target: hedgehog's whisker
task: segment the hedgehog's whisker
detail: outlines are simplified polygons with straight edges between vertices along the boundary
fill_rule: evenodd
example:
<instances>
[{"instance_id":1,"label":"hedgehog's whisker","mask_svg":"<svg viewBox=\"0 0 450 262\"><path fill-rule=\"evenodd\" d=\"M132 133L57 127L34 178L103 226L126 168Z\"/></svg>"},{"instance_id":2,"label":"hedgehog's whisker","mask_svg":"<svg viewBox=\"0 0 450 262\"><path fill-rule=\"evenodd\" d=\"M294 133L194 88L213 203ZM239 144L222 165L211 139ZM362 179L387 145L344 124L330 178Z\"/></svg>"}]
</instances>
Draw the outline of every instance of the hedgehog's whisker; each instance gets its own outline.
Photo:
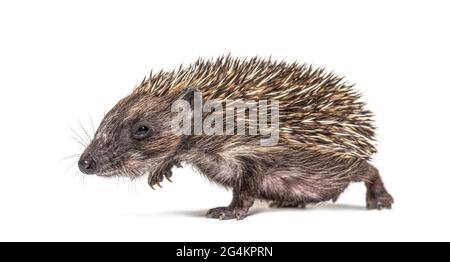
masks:
<instances>
[{"instance_id":1,"label":"hedgehog's whisker","mask_svg":"<svg viewBox=\"0 0 450 262\"><path fill-rule=\"evenodd\" d=\"M77 172L76 174L77 178L78 177L78 182L81 184L85 183L84 182L84 180L83 180L85 175L83 174L80 176L78 176L77 175Z\"/></svg>"},{"instance_id":2,"label":"hedgehog's whisker","mask_svg":"<svg viewBox=\"0 0 450 262\"><path fill-rule=\"evenodd\" d=\"M75 158L77 158L81 156L81 154L72 154L74 155L70 155L61 159L60 160L60 161L69 160Z\"/></svg>"},{"instance_id":3,"label":"hedgehog's whisker","mask_svg":"<svg viewBox=\"0 0 450 262\"><path fill-rule=\"evenodd\" d=\"M78 123L81 128L86 136L87 141L90 141L88 142L92 141L91 135L89 135L89 134L86 130L84 126L81 122L80 120Z\"/></svg>"},{"instance_id":4,"label":"hedgehog's whisker","mask_svg":"<svg viewBox=\"0 0 450 262\"><path fill-rule=\"evenodd\" d=\"M77 142L81 143L85 148L88 144L87 141L85 139L84 140L82 136L71 127L69 127L70 129L73 133L78 139L76 139L76 138L72 136L72 138L74 138Z\"/></svg>"},{"instance_id":5,"label":"hedgehog's whisker","mask_svg":"<svg viewBox=\"0 0 450 262\"><path fill-rule=\"evenodd\" d=\"M76 164L77 164L78 161L74 161L65 171L64 174L66 175L71 168Z\"/></svg>"},{"instance_id":6,"label":"hedgehog's whisker","mask_svg":"<svg viewBox=\"0 0 450 262\"><path fill-rule=\"evenodd\" d=\"M81 177L81 181L83 181L80 183L84 184L85 183L85 179L86 175L83 174Z\"/></svg>"},{"instance_id":7,"label":"hedgehog's whisker","mask_svg":"<svg viewBox=\"0 0 450 262\"><path fill-rule=\"evenodd\" d=\"M73 136L70 137L75 140L77 142L83 147L87 147L87 144L80 141L80 140Z\"/></svg>"},{"instance_id":8,"label":"hedgehog's whisker","mask_svg":"<svg viewBox=\"0 0 450 262\"><path fill-rule=\"evenodd\" d=\"M91 115L89 113L89 117L92 130L93 134L95 134L95 129Z\"/></svg>"}]
</instances>

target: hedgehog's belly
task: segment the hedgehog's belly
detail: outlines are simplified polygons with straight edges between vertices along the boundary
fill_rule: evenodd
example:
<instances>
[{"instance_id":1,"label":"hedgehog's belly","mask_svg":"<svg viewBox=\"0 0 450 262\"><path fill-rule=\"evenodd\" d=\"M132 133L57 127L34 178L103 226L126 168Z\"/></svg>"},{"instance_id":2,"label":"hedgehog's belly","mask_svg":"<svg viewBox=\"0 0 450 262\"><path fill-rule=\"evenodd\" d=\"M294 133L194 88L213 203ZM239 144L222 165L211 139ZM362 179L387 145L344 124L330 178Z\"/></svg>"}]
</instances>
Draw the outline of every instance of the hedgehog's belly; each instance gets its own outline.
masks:
<instances>
[{"instance_id":1,"label":"hedgehog's belly","mask_svg":"<svg viewBox=\"0 0 450 262\"><path fill-rule=\"evenodd\" d=\"M218 184L227 187L233 187L237 184L241 176L239 172L237 172L237 168L228 164L223 163L214 161L204 161L206 162L196 163L194 166L204 175L209 179Z\"/></svg>"},{"instance_id":2,"label":"hedgehog's belly","mask_svg":"<svg viewBox=\"0 0 450 262\"><path fill-rule=\"evenodd\" d=\"M260 187L259 198L268 200L285 201L293 201L316 202L326 201L337 197L348 185L350 181L335 181L331 176L323 175L319 178L302 172L298 170L276 170L266 174L261 181Z\"/></svg>"}]
</instances>

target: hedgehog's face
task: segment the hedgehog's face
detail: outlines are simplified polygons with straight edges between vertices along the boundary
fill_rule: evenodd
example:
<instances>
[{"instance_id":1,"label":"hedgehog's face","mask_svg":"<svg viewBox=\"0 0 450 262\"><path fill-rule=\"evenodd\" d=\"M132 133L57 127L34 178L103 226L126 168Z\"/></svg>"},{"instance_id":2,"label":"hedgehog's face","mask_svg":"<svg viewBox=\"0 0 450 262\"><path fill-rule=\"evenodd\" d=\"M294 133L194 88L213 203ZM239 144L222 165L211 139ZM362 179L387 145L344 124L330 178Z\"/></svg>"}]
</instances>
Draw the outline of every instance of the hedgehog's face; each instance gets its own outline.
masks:
<instances>
[{"instance_id":1,"label":"hedgehog's face","mask_svg":"<svg viewBox=\"0 0 450 262\"><path fill-rule=\"evenodd\" d=\"M100 176L127 176L134 177L142 175L148 172L174 151L179 141L180 137L172 133L170 127L170 107L168 103L156 98L150 99L138 94L132 94L119 102L103 119L92 141L81 156L78 164L81 171L86 174L96 174Z\"/></svg>"}]
</instances>

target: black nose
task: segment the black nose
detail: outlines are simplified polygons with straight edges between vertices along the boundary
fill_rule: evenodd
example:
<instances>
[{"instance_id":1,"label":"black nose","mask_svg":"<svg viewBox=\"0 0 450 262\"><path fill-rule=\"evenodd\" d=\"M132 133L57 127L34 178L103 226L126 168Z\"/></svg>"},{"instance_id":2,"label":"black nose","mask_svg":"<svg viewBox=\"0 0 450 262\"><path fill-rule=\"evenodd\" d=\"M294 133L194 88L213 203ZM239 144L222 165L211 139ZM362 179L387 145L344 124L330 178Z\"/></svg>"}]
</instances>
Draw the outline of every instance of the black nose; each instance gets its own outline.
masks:
<instances>
[{"instance_id":1,"label":"black nose","mask_svg":"<svg viewBox=\"0 0 450 262\"><path fill-rule=\"evenodd\" d=\"M94 174L96 171L96 163L94 159L90 154L86 154L81 157L78 163L79 168L82 173L87 174Z\"/></svg>"}]
</instances>

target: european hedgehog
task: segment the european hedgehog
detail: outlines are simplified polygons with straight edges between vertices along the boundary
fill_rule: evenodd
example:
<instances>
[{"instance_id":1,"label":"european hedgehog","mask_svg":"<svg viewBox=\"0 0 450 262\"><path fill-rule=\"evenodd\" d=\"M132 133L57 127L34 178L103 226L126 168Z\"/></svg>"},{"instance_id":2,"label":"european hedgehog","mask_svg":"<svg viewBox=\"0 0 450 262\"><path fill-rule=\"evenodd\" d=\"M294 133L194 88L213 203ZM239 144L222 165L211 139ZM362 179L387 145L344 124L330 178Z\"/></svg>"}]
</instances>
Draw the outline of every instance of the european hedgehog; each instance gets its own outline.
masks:
<instances>
[{"instance_id":1,"label":"european hedgehog","mask_svg":"<svg viewBox=\"0 0 450 262\"><path fill-rule=\"evenodd\" d=\"M308 204L331 200L335 201L351 182L364 182L367 188L366 205L368 209L392 208L393 199L384 186L378 171L369 161L376 150L372 143L374 139L374 129L371 118L372 114L360 100L360 94L354 91L352 86L336 75L304 64L282 62L258 58L244 59L234 58L228 55L214 60L198 60L189 66L170 71L163 71L145 78L130 94L118 102L105 116L91 141L79 159L79 169L86 174L96 174L100 176L128 176L134 178L148 174L149 185L153 188L165 179L170 181L172 167L182 163L189 164L213 182L232 190L233 198L228 206L210 209L205 215L210 218L227 219L243 219L255 200L270 201L270 207L304 207ZM194 112L195 93L200 93L204 102L213 101L276 101L278 115L277 142L269 146L263 146L260 140L268 134L227 133L223 134L187 133L174 132L172 123L175 116L173 106L176 101L186 101ZM200 120L204 120L210 113L200 113ZM194 121L193 114L187 114L189 121Z\"/></svg>"}]
</instances>

